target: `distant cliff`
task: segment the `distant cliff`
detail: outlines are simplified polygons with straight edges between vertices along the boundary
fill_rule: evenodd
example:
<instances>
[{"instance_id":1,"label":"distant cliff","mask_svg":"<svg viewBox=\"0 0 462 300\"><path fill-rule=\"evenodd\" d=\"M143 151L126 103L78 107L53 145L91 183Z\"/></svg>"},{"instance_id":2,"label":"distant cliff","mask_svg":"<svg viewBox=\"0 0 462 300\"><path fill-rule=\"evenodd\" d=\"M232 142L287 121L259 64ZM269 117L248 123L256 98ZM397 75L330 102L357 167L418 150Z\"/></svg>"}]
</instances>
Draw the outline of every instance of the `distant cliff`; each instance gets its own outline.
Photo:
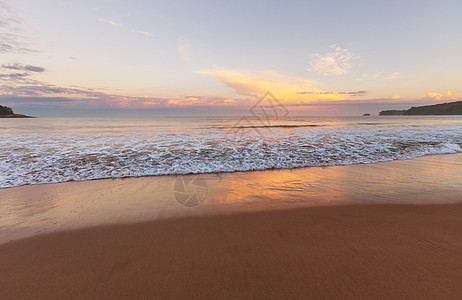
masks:
<instances>
[{"instance_id":1,"label":"distant cliff","mask_svg":"<svg viewBox=\"0 0 462 300\"><path fill-rule=\"evenodd\" d=\"M405 110L384 110L379 113L379 115L404 115Z\"/></svg>"},{"instance_id":2,"label":"distant cliff","mask_svg":"<svg viewBox=\"0 0 462 300\"><path fill-rule=\"evenodd\" d=\"M32 117L20 114L15 114L11 108L9 107L0 105L0 118L32 118Z\"/></svg>"},{"instance_id":3,"label":"distant cliff","mask_svg":"<svg viewBox=\"0 0 462 300\"><path fill-rule=\"evenodd\" d=\"M456 101L458 102L453 102L433 105L414 107L407 110L389 110L381 111L378 115L462 115L462 101Z\"/></svg>"}]
</instances>

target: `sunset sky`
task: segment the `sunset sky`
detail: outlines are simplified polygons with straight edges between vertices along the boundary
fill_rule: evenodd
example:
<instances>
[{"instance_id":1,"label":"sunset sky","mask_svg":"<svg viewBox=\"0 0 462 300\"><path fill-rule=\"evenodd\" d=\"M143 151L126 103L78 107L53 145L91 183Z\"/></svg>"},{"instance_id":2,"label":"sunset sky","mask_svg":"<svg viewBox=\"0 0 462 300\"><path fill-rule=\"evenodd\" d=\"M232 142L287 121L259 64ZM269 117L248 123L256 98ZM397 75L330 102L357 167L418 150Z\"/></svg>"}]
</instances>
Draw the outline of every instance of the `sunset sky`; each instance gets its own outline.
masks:
<instances>
[{"instance_id":1,"label":"sunset sky","mask_svg":"<svg viewBox=\"0 0 462 300\"><path fill-rule=\"evenodd\" d=\"M131 115L235 115L244 113L269 90L292 114L321 115L355 115L369 112L375 114L384 109L405 109L412 106L460 100L462 95L462 0L424 1L248 1L134 1L8 0L0 2L0 104L11 106L17 112L40 116Z\"/></svg>"}]
</instances>

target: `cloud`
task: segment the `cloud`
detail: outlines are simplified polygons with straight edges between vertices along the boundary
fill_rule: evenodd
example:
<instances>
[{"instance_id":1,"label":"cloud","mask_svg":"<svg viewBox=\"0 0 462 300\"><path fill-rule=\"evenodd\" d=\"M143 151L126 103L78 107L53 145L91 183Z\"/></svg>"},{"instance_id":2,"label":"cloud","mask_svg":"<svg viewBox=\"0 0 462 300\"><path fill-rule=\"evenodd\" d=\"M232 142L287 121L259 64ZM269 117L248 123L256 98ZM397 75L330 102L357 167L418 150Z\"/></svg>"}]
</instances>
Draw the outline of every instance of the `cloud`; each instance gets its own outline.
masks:
<instances>
[{"instance_id":1,"label":"cloud","mask_svg":"<svg viewBox=\"0 0 462 300\"><path fill-rule=\"evenodd\" d=\"M36 103L46 104L51 103L63 103L78 102L83 101L89 99L83 99L85 100L79 99L74 99L63 97L26 97L4 96L0 96L0 99L7 99L12 102L19 103L25 103L29 104Z\"/></svg>"},{"instance_id":2,"label":"cloud","mask_svg":"<svg viewBox=\"0 0 462 300\"><path fill-rule=\"evenodd\" d=\"M26 65L25 67L24 65L24 70L28 71L37 72L44 72L45 70L45 68L36 66Z\"/></svg>"},{"instance_id":3,"label":"cloud","mask_svg":"<svg viewBox=\"0 0 462 300\"><path fill-rule=\"evenodd\" d=\"M10 74L1 74L0 79L0 100L12 103L20 103L25 107L28 105L47 105L51 102L58 102L66 106L70 109L77 107L86 108L86 104L96 105L101 108L130 109L150 109L190 107L194 108L203 107L213 107L224 105L237 104L247 102L242 99L233 99L228 97L218 96L194 96L165 98L128 96L97 91L90 89L75 87L62 87L29 78L30 73L14 73Z\"/></svg>"},{"instance_id":4,"label":"cloud","mask_svg":"<svg viewBox=\"0 0 462 300\"><path fill-rule=\"evenodd\" d=\"M397 79L401 79L402 77L399 72L394 72L396 73L393 73L389 75L383 77L384 80L391 81Z\"/></svg>"},{"instance_id":5,"label":"cloud","mask_svg":"<svg viewBox=\"0 0 462 300\"><path fill-rule=\"evenodd\" d=\"M331 91L319 92L307 91L309 92L300 92L297 94L310 94L325 95L336 94L343 95L362 96L366 95L367 92L365 91L345 91L335 92Z\"/></svg>"},{"instance_id":6,"label":"cloud","mask_svg":"<svg viewBox=\"0 0 462 300\"><path fill-rule=\"evenodd\" d=\"M79 60L79 58L72 56L68 56L69 59L77 61Z\"/></svg>"},{"instance_id":7,"label":"cloud","mask_svg":"<svg viewBox=\"0 0 462 300\"><path fill-rule=\"evenodd\" d=\"M142 109L155 110L164 109L183 110L187 109L208 111L215 110L223 111L225 107L226 111L247 110L255 103L255 97L244 96L232 97L209 95L189 95L181 97L175 97L163 98L143 96L129 96L77 87L63 87L32 79L29 72L21 73L17 72L0 77L0 100L9 103L18 103L25 107L36 105L43 107L50 107L54 103L58 103L62 108L77 109L85 109L91 105L102 109L106 108L117 109ZM255 80L260 83L259 87L255 87L252 82L249 87L249 94L257 95L260 88L276 88L277 93L285 98L297 97L302 100L323 98L328 99L336 96L332 94L318 95L296 95L296 91L306 90L312 82L299 79L292 79L270 72L264 72L260 74L261 78L254 78L247 74L247 80ZM246 77L244 73L242 78Z\"/></svg>"},{"instance_id":8,"label":"cloud","mask_svg":"<svg viewBox=\"0 0 462 300\"><path fill-rule=\"evenodd\" d=\"M329 76L336 76L345 74L349 72L351 68L351 61L360 57L355 56L347 49L342 48L332 44L331 48L332 50L323 55L318 53L312 54L312 59L309 63L310 67L306 71L312 71L322 75Z\"/></svg>"},{"instance_id":9,"label":"cloud","mask_svg":"<svg viewBox=\"0 0 462 300\"><path fill-rule=\"evenodd\" d=\"M98 19L101 23L105 23L110 25L114 27L119 27L122 25L116 22L116 21L104 19L105 18L100 18Z\"/></svg>"},{"instance_id":10,"label":"cloud","mask_svg":"<svg viewBox=\"0 0 462 300\"><path fill-rule=\"evenodd\" d=\"M9 64L4 64L0 65L0 70L3 71L0 75L0 94L4 93L14 87L26 84L36 84L37 81L29 77L34 73L40 73L45 71L45 68L37 66L27 65L22 64L18 63L11 63Z\"/></svg>"},{"instance_id":11,"label":"cloud","mask_svg":"<svg viewBox=\"0 0 462 300\"><path fill-rule=\"evenodd\" d=\"M132 32L137 33L138 33L145 36L152 37L153 35L152 33L147 31L143 31L132 29Z\"/></svg>"},{"instance_id":12,"label":"cloud","mask_svg":"<svg viewBox=\"0 0 462 300\"><path fill-rule=\"evenodd\" d=\"M369 74L371 73L366 73L362 74L362 76L358 78L356 78L356 80L361 81L380 80L392 81L397 79L401 79L402 77L400 73L399 72L395 72L391 74L386 75L381 72L376 72L376 73Z\"/></svg>"},{"instance_id":13,"label":"cloud","mask_svg":"<svg viewBox=\"0 0 462 300\"><path fill-rule=\"evenodd\" d=\"M13 63L15 64L3 64L2 63L1 68L5 69L16 70L21 70L35 72L44 72L45 70L45 68L36 66L28 65L24 65L17 63Z\"/></svg>"},{"instance_id":14,"label":"cloud","mask_svg":"<svg viewBox=\"0 0 462 300\"><path fill-rule=\"evenodd\" d=\"M190 62L192 61L191 56L192 51L191 46L184 38L179 38L178 41L178 53L181 59L186 62Z\"/></svg>"},{"instance_id":15,"label":"cloud","mask_svg":"<svg viewBox=\"0 0 462 300\"><path fill-rule=\"evenodd\" d=\"M401 105L419 105L423 103L421 99L416 99L397 102L395 101L389 101L393 98L371 98L373 99L351 100L346 101L342 100L335 100L329 101L321 100L314 102L306 103L302 103L286 104L287 107L294 106L349 106L382 105L392 106Z\"/></svg>"},{"instance_id":16,"label":"cloud","mask_svg":"<svg viewBox=\"0 0 462 300\"><path fill-rule=\"evenodd\" d=\"M0 78L10 78L10 79L12 78L25 77L29 75L28 73L11 73L9 74L0 74Z\"/></svg>"},{"instance_id":17,"label":"cloud","mask_svg":"<svg viewBox=\"0 0 462 300\"><path fill-rule=\"evenodd\" d=\"M315 81L298 78L293 78L285 76L273 71L268 71L250 72L231 70L214 70L212 71L201 71L200 73L212 76L220 81L228 87L234 89L237 94L246 96L261 97L268 91L274 94L280 100L285 102L304 101L316 101L320 99L329 100L338 100L347 99L350 95L330 92L320 90L313 86L317 83Z\"/></svg>"},{"instance_id":18,"label":"cloud","mask_svg":"<svg viewBox=\"0 0 462 300\"><path fill-rule=\"evenodd\" d=\"M0 6L6 10L11 10L12 8L10 5L2 1L0 1Z\"/></svg>"},{"instance_id":19,"label":"cloud","mask_svg":"<svg viewBox=\"0 0 462 300\"><path fill-rule=\"evenodd\" d=\"M165 98L141 96L129 96L78 87L63 87L31 79L28 72L17 72L0 77L0 99L5 105L20 106L24 109L29 109L31 114L38 112L45 114L53 114L53 109L60 106L59 114L80 110L82 115L91 114L104 114L110 110L151 111L165 111L189 113L193 112L232 113L245 113L255 104L257 96L262 97L261 91L271 91L282 104L295 113L306 113L315 114L321 111L328 114L333 113L337 114L378 111L388 107L395 109L406 109L413 105L422 105L432 101L429 97L418 99L402 99L397 95L387 98L359 100L351 97L366 95L366 91L344 91L338 92L321 90L315 87L316 82L298 78L293 78L279 74L273 71L249 72L230 70L204 71L200 73L214 76L243 96L231 97L211 95L188 95L181 97L173 97ZM428 93L432 96L442 100L456 96L449 92L445 94ZM7 77L17 77L13 82Z\"/></svg>"},{"instance_id":20,"label":"cloud","mask_svg":"<svg viewBox=\"0 0 462 300\"><path fill-rule=\"evenodd\" d=\"M439 101L444 100L456 100L460 99L460 97L452 93L451 91L447 91L447 93L445 94L434 93L432 92L427 93L428 98Z\"/></svg>"},{"instance_id":21,"label":"cloud","mask_svg":"<svg viewBox=\"0 0 462 300\"><path fill-rule=\"evenodd\" d=\"M26 41L31 38L28 32L27 24L27 20L18 16L13 8L9 5L3 2L0 2L0 6L3 8L0 11L0 54L7 54L16 53L20 54L31 53L35 53L39 50L34 49L29 42Z\"/></svg>"}]
</instances>

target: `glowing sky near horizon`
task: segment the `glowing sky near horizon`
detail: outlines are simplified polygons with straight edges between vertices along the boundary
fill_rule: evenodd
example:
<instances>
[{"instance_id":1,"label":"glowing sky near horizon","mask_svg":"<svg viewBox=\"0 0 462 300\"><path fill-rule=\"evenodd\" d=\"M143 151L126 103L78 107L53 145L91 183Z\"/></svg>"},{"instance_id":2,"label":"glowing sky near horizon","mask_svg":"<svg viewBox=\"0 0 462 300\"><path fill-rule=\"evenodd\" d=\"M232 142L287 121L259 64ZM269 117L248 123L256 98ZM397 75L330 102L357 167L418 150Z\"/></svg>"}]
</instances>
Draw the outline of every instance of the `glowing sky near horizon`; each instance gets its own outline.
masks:
<instances>
[{"instance_id":1,"label":"glowing sky near horizon","mask_svg":"<svg viewBox=\"0 0 462 300\"><path fill-rule=\"evenodd\" d=\"M237 114L248 109L260 97L269 91L294 113L317 115L348 115L427 104L460 100L462 93L462 0L430 1L142 1L0 0L0 104L11 106L18 112L40 115L103 115L119 111L145 112L167 114Z\"/></svg>"}]
</instances>

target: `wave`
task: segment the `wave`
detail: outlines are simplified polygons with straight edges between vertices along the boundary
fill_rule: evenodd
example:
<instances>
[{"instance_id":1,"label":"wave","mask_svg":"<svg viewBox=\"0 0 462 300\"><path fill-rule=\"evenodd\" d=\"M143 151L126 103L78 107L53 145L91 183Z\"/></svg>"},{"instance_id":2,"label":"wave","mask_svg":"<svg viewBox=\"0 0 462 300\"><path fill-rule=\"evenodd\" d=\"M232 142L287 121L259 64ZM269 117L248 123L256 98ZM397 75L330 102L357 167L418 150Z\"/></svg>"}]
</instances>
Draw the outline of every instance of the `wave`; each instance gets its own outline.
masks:
<instances>
[{"instance_id":1,"label":"wave","mask_svg":"<svg viewBox=\"0 0 462 300\"><path fill-rule=\"evenodd\" d=\"M232 128L298 128L317 127L321 127L326 125L318 125L310 124L308 125L270 125L252 126L236 126Z\"/></svg>"},{"instance_id":2,"label":"wave","mask_svg":"<svg viewBox=\"0 0 462 300\"><path fill-rule=\"evenodd\" d=\"M50 141L36 146L34 151L20 143L15 146L7 158L3 154L0 164L0 187L4 188L30 184L37 184L100 179L168 175L199 174L277 169L374 163L385 161L414 158L426 155L457 153L462 152L462 144L451 142L419 141L403 141L379 139L375 135L364 138L356 138L351 135L336 135L331 132L327 135L300 136L284 137L280 136L262 138L250 135L244 140L219 140L211 139L201 141L200 136L196 136L194 140L180 141L175 138L163 142L143 142L139 137L133 140L88 143L84 146L78 143L63 145L58 142L60 149Z\"/></svg>"},{"instance_id":3,"label":"wave","mask_svg":"<svg viewBox=\"0 0 462 300\"><path fill-rule=\"evenodd\" d=\"M276 128L296 128L323 127L327 125L313 124L293 125L289 125L283 124L285 125L246 125L248 126L240 125L230 126L224 127L226 126L219 126L217 127L213 126L208 128L213 129L226 129L230 131L241 129L254 129L263 128L267 129Z\"/></svg>"}]
</instances>

